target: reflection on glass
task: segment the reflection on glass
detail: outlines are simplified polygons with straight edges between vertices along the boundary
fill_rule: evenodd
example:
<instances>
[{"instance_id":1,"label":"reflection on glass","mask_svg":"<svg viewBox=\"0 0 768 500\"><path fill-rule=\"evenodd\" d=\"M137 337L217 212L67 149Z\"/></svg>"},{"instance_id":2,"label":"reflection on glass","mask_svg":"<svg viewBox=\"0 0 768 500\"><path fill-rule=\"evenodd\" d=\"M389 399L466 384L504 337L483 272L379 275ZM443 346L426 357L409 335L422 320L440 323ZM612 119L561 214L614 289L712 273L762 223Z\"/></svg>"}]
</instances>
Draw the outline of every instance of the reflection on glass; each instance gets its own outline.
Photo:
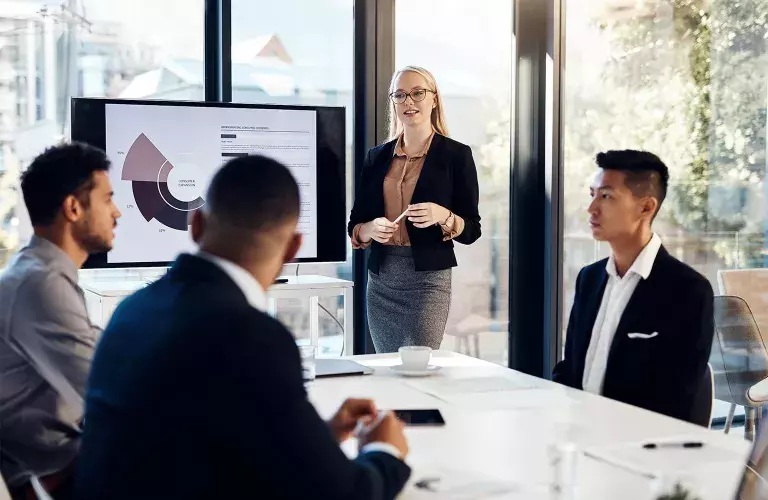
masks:
<instances>
[{"instance_id":1,"label":"reflection on glass","mask_svg":"<svg viewBox=\"0 0 768 500\"><path fill-rule=\"evenodd\" d=\"M18 178L25 165L47 146L68 137L70 97L202 99L203 0L86 0L63 2L12 0L0 5L0 34L3 44L0 54L0 200L0 270L5 266L8 258L30 238L31 229L18 185ZM188 61L199 61L199 72L184 69ZM168 29L168 19L185 30Z\"/></svg>"},{"instance_id":2,"label":"reflection on glass","mask_svg":"<svg viewBox=\"0 0 768 500\"><path fill-rule=\"evenodd\" d=\"M768 46L764 35L768 26L768 4L762 0L730 1L665 0L644 2L569 0L567 7L567 71L565 81L565 269L565 312L570 309L576 275L582 266L608 254L608 248L595 243L589 234L586 222L588 184L595 169L594 156L602 150L629 148L651 150L670 166L671 182L669 197L654 225L670 252L708 277L717 293L718 270L766 266L764 185L766 165L766 106L768 91Z\"/></svg>"},{"instance_id":3,"label":"reflection on glass","mask_svg":"<svg viewBox=\"0 0 768 500\"><path fill-rule=\"evenodd\" d=\"M351 207L352 177L353 97L353 0L284 0L265 10L264 3L251 0L232 0L232 96L234 102L267 103L293 105L342 106L346 109L347 159L347 214ZM342 353L343 337L339 322L343 321L343 301L334 297L322 297L320 303L319 318L320 338L317 352L318 356L334 356ZM307 300L279 300L277 304L277 317L300 339L309 338L310 308ZM298 271L303 275L322 275L352 280L351 248L347 248L347 262L336 264L302 264ZM297 271L294 265L284 271L290 275Z\"/></svg>"},{"instance_id":4,"label":"reflection on glass","mask_svg":"<svg viewBox=\"0 0 768 500\"><path fill-rule=\"evenodd\" d=\"M587 224L588 186L595 169L594 156L602 150L631 148L653 151L670 167L670 193L654 225L670 253L708 277L716 294L739 295L757 287L761 272L738 275L739 291L724 285L723 270L766 268L765 176L766 168L766 109L768 102L768 3L762 0L663 0L640 2L620 0L568 0L566 11L566 59L564 118L565 210L564 231L564 317L568 318L577 273L583 266L608 255L609 248L592 240ZM761 330L768 331L768 324L761 325L763 302L750 303ZM722 360L713 359L716 380L722 379ZM716 403L715 417L725 416L729 405Z\"/></svg>"},{"instance_id":5,"label":"reflection on glass","mask_svg":"<svg viewBox=\"0 0 768 500\"><path fill-rule=\"evenodd\" d=\"M511 1L497 0L472 3L460 0L398 0L396 4L395 67L414 65L429 68L440 84L450 133L453 138L471 146L480 182L480 210L483 236L471 246L455 245L459 266L453 270L452 304L442 348L453 350L505 365L507 359L509 181L510 165L510 112L512 45L512 22Z\"/></svg>"}]
</instances>

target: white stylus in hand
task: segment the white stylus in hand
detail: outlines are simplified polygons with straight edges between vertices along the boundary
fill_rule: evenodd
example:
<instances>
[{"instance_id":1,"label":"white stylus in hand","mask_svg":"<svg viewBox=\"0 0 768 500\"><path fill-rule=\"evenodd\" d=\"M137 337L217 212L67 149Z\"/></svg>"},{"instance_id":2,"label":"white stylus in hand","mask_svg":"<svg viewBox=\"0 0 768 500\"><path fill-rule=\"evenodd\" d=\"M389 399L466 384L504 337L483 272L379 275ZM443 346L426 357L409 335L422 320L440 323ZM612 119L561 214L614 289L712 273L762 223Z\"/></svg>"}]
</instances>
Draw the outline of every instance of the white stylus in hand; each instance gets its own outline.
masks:
<instances>
[{"instance_id":1,"label":"white stylus in hand","mask_svg":"<svg viewBox=\"0 0 768 500\"><path fill-rule=\"evenodd\" d=\"M407 214L410 207L409 207L400 215L392 222L395 224L396 224Z\"/></svg>"},{"instance_id":2,"label":"white stylus in hand","mask_svg":"<svg viewBox=\"0 0 768 500\"><path fill-rule=\"evenodd\" d=\"M375 419L374 419L369 423L367 425L363 419L358 420L357 424L352 434L356 437L366 434L370 433L372 431L391 413L388 409L383 411L379 411Z\"/></svg>"}]
</instances>

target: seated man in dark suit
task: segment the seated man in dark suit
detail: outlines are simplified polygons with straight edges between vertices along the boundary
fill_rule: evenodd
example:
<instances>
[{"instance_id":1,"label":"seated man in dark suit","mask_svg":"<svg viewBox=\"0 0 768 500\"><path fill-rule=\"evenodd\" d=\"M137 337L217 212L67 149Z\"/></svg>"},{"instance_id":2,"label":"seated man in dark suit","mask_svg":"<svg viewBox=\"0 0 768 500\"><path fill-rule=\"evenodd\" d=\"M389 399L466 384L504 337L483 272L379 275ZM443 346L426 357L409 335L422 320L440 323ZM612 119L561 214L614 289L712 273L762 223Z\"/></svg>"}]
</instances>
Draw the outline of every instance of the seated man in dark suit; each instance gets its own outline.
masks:
<instances>
[{"instance_id":1,"label":"seated man in dark suit","mask_svg":"<svg viewBox=\"0 0 768 500\"><path fill-rule=\"evenodd\" d=\"M554 367L553 380L580 389L683 420L695 421L694 401L703 381L714 333L712 288L704 277L669 254L650 227L666 195L669 175L667 167L657 156L647 152L629 150L600 153L596 159L599 170L590 189L592 200L588 210L592 232L596 240L608 242L612 250L611 257L583 268L577 278L575 296L567 331L564 359Z\"/></svg>"},{"instance_id":2,"label":"seated man in dark suit","mask_svg":"<svg viewBox=\"0 0 768 500\"><path fill-rule=\"evenodd\" d=\"M166 276L120 303L97 346L86 398L85 428L76 477L76 495L81 500L224 499L392 499L401 491L411 471L403 461L408 451L401 422L390 414L376 427L360 436L360 452L356 460L349 460L338 446L351 435L358 421L377 417L377 410L370 400L348 400L328 424L320 418L305 392L299 353L292 334L267 314L265 289L273 283L284 263L294 259L302 240L296 232L300 211L299 190L289 170L271 159L251 155L230 161L215 175L208 190L205 206L193 216L191 231L200 253L180 255Z\"/></svg>"}]
</instances>

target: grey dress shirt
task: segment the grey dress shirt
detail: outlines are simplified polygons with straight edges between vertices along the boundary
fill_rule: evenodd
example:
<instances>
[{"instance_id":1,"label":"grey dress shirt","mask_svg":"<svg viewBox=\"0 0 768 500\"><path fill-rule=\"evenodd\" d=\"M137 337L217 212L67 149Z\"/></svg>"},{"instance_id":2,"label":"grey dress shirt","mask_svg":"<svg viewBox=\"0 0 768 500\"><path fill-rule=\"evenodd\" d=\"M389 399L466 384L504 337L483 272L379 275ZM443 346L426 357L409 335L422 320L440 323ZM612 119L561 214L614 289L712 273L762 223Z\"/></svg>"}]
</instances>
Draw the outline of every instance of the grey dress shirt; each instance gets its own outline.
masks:
<instances>
[{"instance_id":1,"label":"grey dress shirt","mask_svg":"<svg viewBox=\"0 0 768 500\"><path fill-rule=\"evenodd\" d=\"M30 243L16 255L0 278L0 472L11 487L23 484L31 474L43 476L59 471L71 463L78 451L85 387L99 331L88 319L83 292L78 285L78 267L60 248L45 239L33 237Z\"/></svg>"}]
</instances>

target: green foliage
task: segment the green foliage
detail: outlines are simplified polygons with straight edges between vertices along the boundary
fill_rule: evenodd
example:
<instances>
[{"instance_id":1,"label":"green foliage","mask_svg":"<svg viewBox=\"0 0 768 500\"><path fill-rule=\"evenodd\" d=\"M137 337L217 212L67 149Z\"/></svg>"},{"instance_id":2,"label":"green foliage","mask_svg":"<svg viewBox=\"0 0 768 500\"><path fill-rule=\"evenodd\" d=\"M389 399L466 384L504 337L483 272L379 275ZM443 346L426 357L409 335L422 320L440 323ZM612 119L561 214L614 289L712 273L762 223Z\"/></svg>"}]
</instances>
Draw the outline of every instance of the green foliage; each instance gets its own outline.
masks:
<instances>
[{"instance_id":1,"label":"green foliage","mask_svg":"<svg viewBox=\"0 0 768 500\"><path fill-rule=\"evenodd\" d=\"M674 0L674 21L676 37L684 44L688 46L690 73L692 84L689 94L688 125L693 144L693 158L688 167L688 183L675 185L678 204L676 214L678 222L690 231L703 232L708 229L709 209L708 210L710 168L711 96L711 47L712 35L710 27L711 18L704 8L704 0Z\"/></svg>"},{"instance_id":2,"label":"green foliage","mask_svg":"<svg viewBox=\"0 0 768 500\"><path fill-rule=\"evenodd\" d=\"M670 194L658 222L667 229L702 236L701 251L714 253L727 263L759 263L763 243L736 248L734 233L753 236L764 232L765 203L763 185L766 167L766 106L768 99L768 2L761 0L660 0L632 17L602 13L600 18L573 21L569 26L566 62L565 157L569 183L566 187L566 216L582 218L585 196L590 171L594 170L594 155L601 150L623 148L648 149L658 154L670 167L672 182ZM594 36L598 42L574 40L574 27ZM599 53L601 43L607 46L608 56ZM704 232L718 243L702 241ZM576 24L592 24L592 32ZM716 235L728 232L730 242Z\"/></svg>"}]
</instances>

